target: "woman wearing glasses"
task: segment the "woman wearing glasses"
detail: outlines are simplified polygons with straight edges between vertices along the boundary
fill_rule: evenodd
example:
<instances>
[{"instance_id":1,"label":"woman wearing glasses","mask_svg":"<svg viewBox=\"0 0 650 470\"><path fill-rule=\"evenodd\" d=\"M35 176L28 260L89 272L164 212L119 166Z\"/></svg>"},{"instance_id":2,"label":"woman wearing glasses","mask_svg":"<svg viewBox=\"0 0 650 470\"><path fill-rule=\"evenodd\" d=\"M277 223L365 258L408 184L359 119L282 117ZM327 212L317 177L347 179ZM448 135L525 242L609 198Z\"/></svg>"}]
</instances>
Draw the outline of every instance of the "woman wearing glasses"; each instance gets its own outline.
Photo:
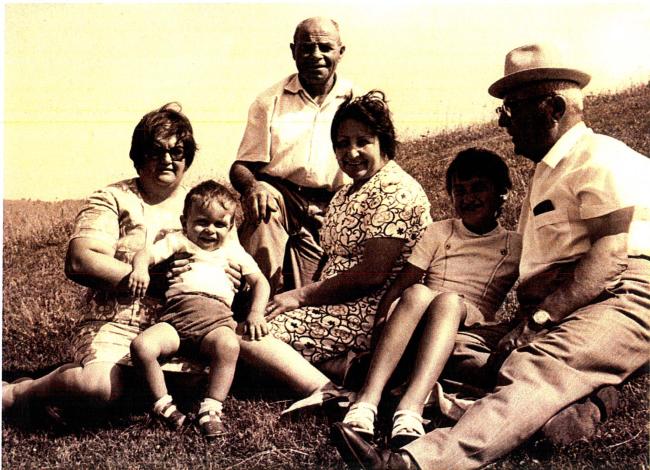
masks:
<instances>
[{"instance_id":1,"label":"woman wearing glasses","mask_svg":"<svg viewBox=\"0 0 650 470\"><path fill-rule=\"evenodd\" d=\"M77 216L66 257L65 272L69 279L89 288L82 304L81 318L71 346L72 362L38 379L21 379L11 384L3 383L2 411L18 411L31 404L39 403L58 406L99 406L107 404L122 395L125 382L123 365L129 363L129 344L138 334L152 324L160 305L155 295L162 295L165 269L153 274L148 297L136 298L129 293L127 282L131 269L131 261L135 252L163 237L167 232L180 229L179 215L182 211L186 190L181 184L185 172L191 166L197 149L191 124L177 103L170 103L145 115L135 127L129 155L139 176L112 184L92 194Z\"/></svg>"}]
</instances>

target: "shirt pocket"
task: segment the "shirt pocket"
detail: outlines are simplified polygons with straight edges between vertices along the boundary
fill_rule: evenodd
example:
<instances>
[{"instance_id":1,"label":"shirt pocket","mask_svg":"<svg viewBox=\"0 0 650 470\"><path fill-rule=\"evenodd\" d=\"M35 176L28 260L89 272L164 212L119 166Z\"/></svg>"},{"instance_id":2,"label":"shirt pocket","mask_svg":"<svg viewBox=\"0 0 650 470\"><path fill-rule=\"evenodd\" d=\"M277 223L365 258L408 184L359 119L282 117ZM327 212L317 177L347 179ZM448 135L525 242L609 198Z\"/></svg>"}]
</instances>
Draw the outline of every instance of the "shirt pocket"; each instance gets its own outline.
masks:
<instances>
[{"instance_id":1,"label":"shirt pocket","mask_svg":"<svg viewBox=\"0 0 650 470\"><path fill-rule=\"evenodd\" d=\"M569 220L568 210L561 208L538 215L533 216L533 222L536 229L540 229L547 226L552 225L557 225L568 224Z\"/></svg>"},{"instance_id":2,"label":"shirt pocket","mask_svg":"<svg viewBox=\"0 0 650 470\"><path fill-rule=\"evenodd\" d=\"M538 255L552 263L571 259L588 249L588 240L585 236L584 230L578 225L571 222L571 214L567 208L559 208L552 211L533 217L533 222L535 229L534 242L535 250L539 251Z\"/></svg>"}]
</instances>

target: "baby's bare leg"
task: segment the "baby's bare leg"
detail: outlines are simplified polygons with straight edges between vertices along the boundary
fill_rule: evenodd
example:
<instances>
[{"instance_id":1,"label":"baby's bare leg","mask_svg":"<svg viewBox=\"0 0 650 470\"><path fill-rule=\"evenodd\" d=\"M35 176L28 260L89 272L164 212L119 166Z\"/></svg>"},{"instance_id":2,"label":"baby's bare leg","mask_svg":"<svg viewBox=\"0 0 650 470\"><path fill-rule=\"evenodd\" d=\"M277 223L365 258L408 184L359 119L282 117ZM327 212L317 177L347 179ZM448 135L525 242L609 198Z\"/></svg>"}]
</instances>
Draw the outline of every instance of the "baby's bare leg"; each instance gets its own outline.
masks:
<instances>
[{"instance_id":1,"label":"baby's bare leg","mask_svg":"<svg viewBox=\"0 0 650 470\"><path fill-rule=\"evenodd\" d=\"M210 361L210 369L206 397L223 402L227 396L233 381L236 366L240 348L239 343L239 339L234 331L230 327L219 327L207 334L203 339L200 346L201 354L207 356Z\"/></svg>"},{"instance_id":2,"label":"baby's bare leg","mask_svg":"<svg viewBox=\"0 0 650 470\"><path fill-rule=\"evenodd\" d=\"M169 324L164 322L155 324L144 331L133 340L130 347L131 351L132 361L137 368L143 372L146 381L150 389L154 402L167 394L167 389L162 369L158 361L161 356L170 356L177 352L180 345L180 341L177 331Z\"/></svg>"}]
</instances>

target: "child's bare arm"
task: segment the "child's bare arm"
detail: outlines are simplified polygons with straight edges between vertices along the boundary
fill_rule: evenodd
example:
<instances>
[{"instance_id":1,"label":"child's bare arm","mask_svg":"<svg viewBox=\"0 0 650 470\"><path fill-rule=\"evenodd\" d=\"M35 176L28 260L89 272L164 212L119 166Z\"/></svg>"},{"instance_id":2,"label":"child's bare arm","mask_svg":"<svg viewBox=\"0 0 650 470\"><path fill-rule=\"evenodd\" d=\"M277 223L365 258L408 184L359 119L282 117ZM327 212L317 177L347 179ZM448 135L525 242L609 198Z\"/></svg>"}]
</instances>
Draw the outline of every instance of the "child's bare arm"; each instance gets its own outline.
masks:
<instances>
[{"instance_id":1,"label":"child's bare arm","mask_svg":"<svg viewBox=\"0 0 650 470\"><path fill-rule=\"evenodd\" d=\"M373 330L380 329L385 322L393 304L402 294L405 289L421 281L425 271L408 262L406 262L396 279L392 282L388 289L380 301L375 319L375 326ZM374 330L372 335L375 336Z\"/></svg>"},{"instance_id":2,"label":"child's bare arm","mask_svg":"<svg viewBox=\"0 0 650 470\"><path fill-rule=\"evenodd\" d=\"M146 249L142 249L135 254L132 263L132 271L129 276L128 286L132 295L138 297L144 297L150 281L149 268L152 262L152 258L150 252Z\"/></svg>"},{"instance_id":3,"label":"child's bare arm","mask_svg":"<svg viewBox=\"0 0 650 470\"><path fill-rule=\"evenodd\" d=\"M259 271L245 276L246 281L251 287L252 299L250 311L246 320L246 326L245 330L250 336L251 340L259 340L268 334L269 330L268 325L264 317L265 309L269 299L270 293L270 286L264 275Z\"/></svg>"}]
</instances>

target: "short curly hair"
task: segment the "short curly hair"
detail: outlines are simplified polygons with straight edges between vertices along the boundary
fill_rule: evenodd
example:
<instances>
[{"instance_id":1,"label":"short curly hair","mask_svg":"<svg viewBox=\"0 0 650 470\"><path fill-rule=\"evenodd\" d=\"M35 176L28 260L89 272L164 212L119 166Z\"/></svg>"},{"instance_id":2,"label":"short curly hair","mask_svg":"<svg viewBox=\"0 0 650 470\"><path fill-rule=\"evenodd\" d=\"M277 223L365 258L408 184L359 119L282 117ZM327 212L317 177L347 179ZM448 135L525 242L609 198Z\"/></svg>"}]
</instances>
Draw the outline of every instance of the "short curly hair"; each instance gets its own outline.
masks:
<instances>
[{"instance_id":1,"label":"short curly hair","mask_svg":"<svg viewBox=\"0 0 650 470\"><path fill-rule=\"evenodd\" d=\"M193 187L187 194L184 201L183 216L187 218L194 204L198 204L202 207L208 206L213 203L217 202L227 211L231 212L233 216L233 222L236 211L238 198L228 187L213 180L206 180Z\"/></svg>"},{"instance_id":2,"label":"short curly hair","mask_svg":"<svg viewBox=\"0 0 650 470\"><path fill-rule=\"evenodd\" d=\"M395 159L396 148L398 144L394 127L384 93L379 90L372 90L366 94L356 98L348 97L340 106L334 116L331 127L331 139L334 147L336 148L336 141L339 129L343 121L351 119L362 123L368 127L378 138L381 152L390 159Z\"/></svg>"},{"instance_id":3,"label":"short curly hair","mask_svg":"<svg viewBox=\"0 0 650 470\"><path fill-rule=\"evenodd\" d=\"M179 103L173 102L164 105L160 108L152 111L144 115L133 131L131 146L129 155L137 171L145 164L147 155L158 141L168 139L175 136L178 142L183 144L183 153L186 169L191 166L198 147L194 139L192 126L188 118L181 112L182 108Z\"/></svg>"}]
</instances>

